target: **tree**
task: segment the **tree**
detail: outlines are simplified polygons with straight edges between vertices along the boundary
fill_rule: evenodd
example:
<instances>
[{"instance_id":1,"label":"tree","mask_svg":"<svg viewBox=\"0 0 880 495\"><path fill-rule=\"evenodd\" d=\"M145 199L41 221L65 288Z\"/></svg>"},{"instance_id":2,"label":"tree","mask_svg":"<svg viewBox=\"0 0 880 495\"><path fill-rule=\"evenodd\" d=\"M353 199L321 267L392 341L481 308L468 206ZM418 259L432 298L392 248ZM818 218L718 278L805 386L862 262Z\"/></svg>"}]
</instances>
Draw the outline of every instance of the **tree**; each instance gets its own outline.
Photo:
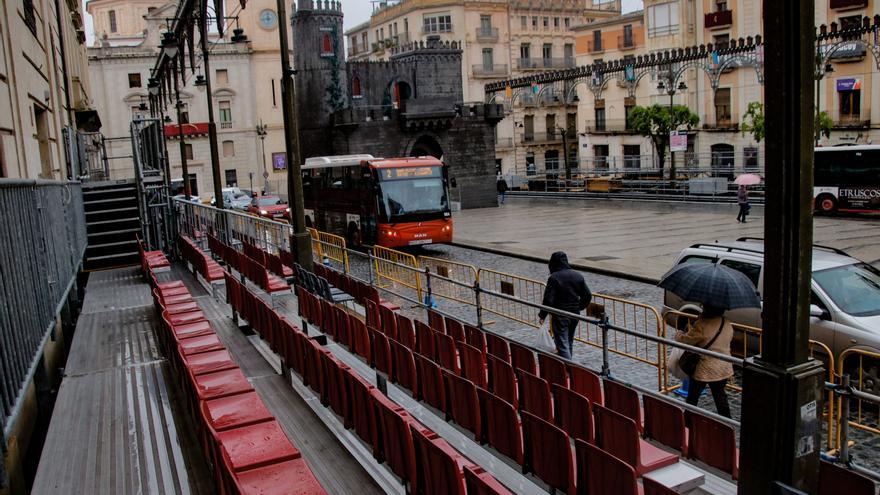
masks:
<instances>
[{"instance_id":1,"label":"tree","mask_svg":"<svg viewBox=\"0 0 880 495\"><path fill-rule=\"evenodd\" d=\"M664 167L666 150L669 144L669 135L671 131L678 130L684 125L688 131L699 123L699 117L686 106L681 105L667 106L655 104L648 107L636 106L631 110L629 120L631 129L636 133L650 138L658 156L658 164L662 175ZM671 179L674 179L675 174L674 163L670 168Z\"/></svg>"},{"instance_id":2,"label":"tree","mask_svg":"<svg viewBox=\"0 0 880 495\"><path fill-rule=\"evenodd\" d=\"M830 139L830 134L833 127L834 123L830 116L825 111L821 111L816 116L814 124L814 135L816 144L818 144L819 139L823 136Z\"/></svg>"},{"instance_id":3,"label":"tree","mask_svg":"<svg viewBox=\"0 0 880 495\"><path fill-rule=\"evenodd\" d=\"M750 102L748 105L747 110L743 116L743 121L741 125L742 134L750 133L756 142L759 142L763 140L765 136L764 119L764 107L762 103L758 102Z\"/></svg>"}]
</instances>

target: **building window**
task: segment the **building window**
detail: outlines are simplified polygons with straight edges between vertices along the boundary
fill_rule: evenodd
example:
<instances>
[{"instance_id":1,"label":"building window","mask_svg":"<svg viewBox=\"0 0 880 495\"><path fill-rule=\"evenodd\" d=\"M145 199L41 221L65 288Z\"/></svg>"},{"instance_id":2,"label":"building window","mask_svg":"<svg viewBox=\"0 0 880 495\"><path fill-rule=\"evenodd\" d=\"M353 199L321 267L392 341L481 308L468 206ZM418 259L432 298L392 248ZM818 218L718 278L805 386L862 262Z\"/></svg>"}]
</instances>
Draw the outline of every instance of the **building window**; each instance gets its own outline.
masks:
<instances>
[{"instance_id":1,"label":"building window","mask_svg":"<svg viewBox=\"0 0 880 495\"><path fill-rule=\"evenodd\" d=\"M554 28L559 28L560 26L560 18L558 17L554 17L554 22L553 20Z\"/></svg>"},{"instance_id":2,"label":"building window","mask_svg":"<svg viewBox=\"0 0 880 495\"><path fill-rule=\"evenodd\" d=\"M602 34L601 30L593 30L593 49L590 51L598 52L602 51Z\"/></svg>"},{"instance_id":3,"label":"building window","mask_svg":"<svg viewBox=\"0 0 880 495\"><path fill-rule=\"evenodd\" d=\"M109 27L111 33L116 33L117 31L117 25L116 12L113 10L108 11Z\"/></svg>"},{"instance_id":4,"label":"building window","mask_svg":"<svg viewBox=\"0 0 880 495\"><path fill-rule=\"evenodd\" d=\"M714 4L715 6L715 12L723 12L728 10L727 4L727 0L715 0Z\"/></svg>"},{"instance_id":5,"label":"building window","mask_svg":"<svg viewBox=\"0 0 880 495\"><path fill-rule=\"evenodd\" d=\"M483 67L484 71L490 72L494 70L494 65L493 48L483 48L482 51L482 59Z\"/></svg>"},{"instance_id":6,"label":"building window","mask_svg":"<svg viewBox=\"0 0 880 495\"><path fill-rule=\"evenodd\" d=\"M717 124L722 125L730 124L731 118L731 92L730 88L719 88L715 94L715 104L716 120Z\"/></svg>"},{"instance_id":7,"label":"building window","mask_svg":"<svg viewBox=\"0 0 880 495\"><path fill-rule=\"evenodd\" d=\"M604 107L600 108L595 108L595 122L594 131L605 131L606 127L605 108Z\"/></svg>"},{"instance_id":8,"label":"building window","mask_svg":"<svg viewBox=\"0 0 880 495\"><path fill-rule=\"evenodd\" d=\"M404 30L405 34L408 34L409 32L408 19L404 19Z\"/></svg>"},{"instance_id":9,"label":"building window","mask_svg":"<svg viewBox=\"0 0 880 495\"><path fill-rule=\"evenodd\" d=\"M379 33L380 37L378 38L383 41L384 41L385 37L384 32L384 28L380 28Z\"/></svg>"},{"instance_id":10,"label":"building window","mask_svg":"<svg viewBox=\"0 0 880 495\"><path fill-rule=\"evenodd\" d=\"M679 29L678 27L679 19L678 2L669 2L648 7L648 13L647 17L648 25L648 34L650 37L667 35L677 33Z\"/></svg>"},{"instance_id":11,"label":"building window","mask_svg":"<svg viewBox=\"0 0 880 495\"><path fill-rule=\"evenodd\" d=\"M758 153L759 151L757 147L745 147L743 150L744 162L746 169L754 169L758 168Z\"/></svg>"},{"instance_id":12,"label":"building window","mask_svg":"<svg viewBox=\"0 0 880 495\"><path fill-rule=\"evenodd\" d=\"M543 45L542 54L543 58L545 61L545 66L549 68L550 61L552 60L553 46L551 43L546 43Z\"/></svg>"},{"instance_id":13,"label":"building window","mask_svg":"<svg viewBox=\"0 0 880 495\"><path fill-rule=\"evenodd\" d=\"M234 142L231 140L224 140L222 143L222 151L224 157L234 157L235 155Z\"/></svg>"},{"instance_id":14,"label":"building window","mask_svg":"<svg viewBox=\"0 0 880 495\"><path fill-rule=\"evenodd\" d=\"M438 15L425 16L423 19L425 33L433 33L452 32L452 26L451 15L447 14L442 14Z\"/></svg>"},{"instance_id":15,"label":"building window","mask_svg":"<svg viewBox=\"0 0 880 495\"><path fill-rule=\"evenodd\" d=\"M221 128L232 128L231 102L227 100L222 100L224 101L219 101L219 119L221 124Z\"/></svg>"},{"instance_id":16,"label":"building window","mask_svg":"<svg viewBox=\"0 0 880 495\"><path fill-rule=\"evenodd\" d=\"M563 52L566 67L572 67L575 65L574 50L574 45L569 43L564 45L564 54Z\"/></svg>"},{"instance_id":17,"label":"building window","mask_svg":"<svg viewBox=\"0 0 880 495\"><path fill-rule=\"evenodd\" d=\"M24 19L25 23L34 36L37 36L36 18L34 5L33 0L23 0L23 7Z\"/></svg>"},{"instance_id":18,"label":"building window","mask_svg":"<svg viewBox=\"0 0 880 495\"><path fill-rule=\"evenodd\" d=\"M526 171L527 175L535 175L536 171L535 162L535 158L534 153L528 152L526 155Z\"/></svg>"},{"instance_id":19,"label":"building window","mask_svg":"<svg viewBox=\"0 0 880 495\"><path fill-rule=\"evenodd\" d=\"M523 123L524 127L524 141L534 141L534 115L525 115Z\"/></svg>"},{"instance_id":20,"label":"building window","mask_svg":"<svg viewBox=\"0 0 880 495\"><path fill-rule=\"evenodd\" d=\"M330 34L326 32L322 34L322 44L321 55L324 56L333 55L333 49L332 42Z\"/></svg>"},{"instance_id":21,"label":"building window","mask_svg":"<svg viewBox=\"0 0 880 495\"><path fill-rule=\"evenodd\" d=\"M630 131L631 127L630 119L632 110L635 106L634 102L626 102L624 107L625 111L625 129Z\"/></svg>"},{"instance_id":22,"label":"building window","mask_svg":"<svg viewBox=\"0 0 880 495\"><path fill-rule=\"evenodd\" d=\"M838 82L839 108L839 120L843 122L850 121L855 121L859 120L860 114L860 89L857 83L851 84L847 84L850 80L839 80ZM846 84L841 86L841 81Z\"/></svg>"},{"instance_id":23,"label":"building window","mask_svg":"<svg viewBox=\"0 0 880 495\"><path fill-rule=\"evenodd\" d=\"M862 16L858 15L849 16L839 18L840 31L845 32L851 30L857 30L861 28L862 22ZM842 37L843 39L848 40L854 39L858 39L862 36L859 34L850 34Z\"/></svg>"},{"instance_id":24,"label":"building window","mask_svg":"<svg viewBox=\"0 0 880 495\"><path fill-rule=\"evenodd\" d=\"M722 34L713 36L713 43L715 50L719 50L726 49L729 43L729 34Z\"/></svg>"},{"instance_id":25,"label":"building window","mask_svg":"<svg viewBox=\"0 0 880 495\"><path fill-rule=\"evenodd\" d=\"M139 88L142 86L141 75L140 73L128 73L128 82L129 88Z\"/></svg>"},{"instance_id":26,"label":"building window","mask_svg":"<svg viewBox=\"0 0 880 495\"><path fill-rule=\"evenodd\" d=\"M362 43L361 43L364 50L367 50L368 48L368 33L364 32L363 34L362 32Z\"/></svg>"},{"instance_id":27,"label":"building window","mask_svg":"<svg viewBox=\"0 0 880 495\"><path fill-rule=\"evenodd\" d=\"M535 29L539 28L538 27L538 16L532 16L532 27Z\"/></svg>"},{"instance_id":28,"label":"building window","mask_svg":"<svg viewBox=\"0 0 880 495\"><path fill-rule=\"evenodd\" d=\"M574 136L577 131L577 113L566 113L566 131L570 136Z\"/></svg>"},{"instance_id":29,"label":"building window","mask_svg":"<svg viewBox=\"0 0 880 495\"><path fill-rule=\"evenodd\" d=\"M624 167L627 168L640 168L640 163L641 159L640 152L640 145L623 145Z\"/></svg>"},{"instance_id":30,"label":"building window","mask_svg":"<svg viewBox=\"0 0 880 495\"><path fill-rule=\"evenodd\" d=\"M543 27L545 28L549 28L549 17L545 16L543 18Z\"/></svg>"},{"instance_id":31,"label":"building window","mask_svg":"<svg viewBox=\"0 0 880 495\"><path fill-rule=\"evenodd\" d=\"M570 28L571 26L571 22L570 18L565 18L564 21L564 25L566 29Z\"/></svg>"},{"instance_id":32,"label":"building window","mask_svg":"<svg viewBox=\"0 0 880 495\"><path fill-rule=\"evenodd\" d=\"M363 98L362 91L361 82L359 76L352 77L352 94L353 98Z\"/></svg>"},{"instance_id":33,"label":"building window","mask_svg":"<svg viewBox=\"0 0 880 495\"><path fill-rule=\"evenodd\" d=\"M522 16L520 17L521 23L521 27L522 29L526 29L527 27L527 16Z\"/></svg>"},{"instance_id":34,"label":"building window","mask_svg":"<svg viewBox=\"0 0 880 495\"><path fill-rule=\"evenodd\" d=\"M234 169L226 169L225 172L225 179L226 187L238 187L237 178L237 171Z\"/></svg>"},{"instance_id":35,"label":"building window","mask_svg":"<svg viewBox=\"0 0 880 495\"><path fill-rule=\"evenodd\" d=\"M530 55L530 44L528 43L522 43L520 47L520 58L523 59L527 59L531 58Z\"/></svg>"},{"instance_id":36,"label":"building window","mask_svg":"<svg viewBox=\"0 0 880 495\"><path fill-rule=\"evenodd\" d=\"M609 145L594 145L593 147L595 163L595 168L600 169L607 169L608 167Z\"/></svg>"},{"instance_id":37,"label":"building window","mask_svg":"<svg viewBox=\"0 0 880 495\"><path fill-rule=\"evenodd\" d=\"M545 118L545 127L548 138L556 138L556 132L557 128L556 123L556 114L547 114Z\"/></svg>"},{"instance_id":38,"label":"building window","mask_svg":"<svg viewBox=\"0 0 880 495\"><path fill-rule=\"evenodd\" d=\"M545 170L549 171L552 170L559 170L559 150L547 150L544 155L545 166ZM558 174L554 173L553 176L558 178ZM550 178L550 174L548 172L548 178Z\"/></svg>"},{"instance_id":39,"label":"building window","mask_svg":"<svg viewBox=\"0 0 880 495\"><path fill-rule=\"evenodd\" d=\"M628 24L623 26L623 47L627 48L635 46L634 45L632 24Z\"/></svg>"},{"instance_id":40,"label":"building window","mask_svg":"<svg viewBox=\"0 0 880 495\"><path fill-rule=\"evenodd\" d=\"M216 69L216 81L218 85L229 85L228 73L227 69Z\"/></svg>"},{"instance_id":41,"label":"building window","mask_svg":"<svg viewBox=\"0 0 880 495\"><path fill-rule=\"evenodd\" d=\"M185 144L185 156L187 160L193 160L193 145L191 144Z\"/></svg>"}]
</instances>

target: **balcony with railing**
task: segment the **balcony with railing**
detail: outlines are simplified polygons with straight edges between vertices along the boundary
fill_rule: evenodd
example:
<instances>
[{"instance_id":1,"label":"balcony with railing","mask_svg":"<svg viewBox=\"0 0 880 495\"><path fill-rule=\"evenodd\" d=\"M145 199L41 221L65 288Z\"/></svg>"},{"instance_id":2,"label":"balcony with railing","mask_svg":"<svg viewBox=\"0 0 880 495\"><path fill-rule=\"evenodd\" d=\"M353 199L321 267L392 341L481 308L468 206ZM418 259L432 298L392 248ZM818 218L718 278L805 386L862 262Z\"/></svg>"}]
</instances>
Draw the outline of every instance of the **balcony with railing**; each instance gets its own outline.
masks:
<instances>
[{"instance_id":1,"label":"balcony with railing","mask_svg":"<svg viewBox=\"0 0 880 495\"><path fill-rule=\"evenodd\" d=\"M585 132L589 134L609 134L620 133L625 134L634 133L626 119L602 119L598 120L587 120L586 123Z\"/></svg>"},{"instance_id":2,"label":"balcony with railing","mask_svg":"<svg viewBox=\"0 0 880 495\"><path fill-rule=\"evenodd\" d=\"M571 130L564 132L557 130L553 131L543 132L527 132L522 135L520 142L528 145L543 144L562 143L563 139L573 142L577 136L576 132Z\"/></svg>"},{"instance_id":3,"label":"balcony with railing","mask_svg":"<svg viewBox=\"0 0 880 495\"><path fill-rule=\"evenodd\" d=\"M499 39L499 32L498 28L484 27L477 27L476 30L476 37L477 41L484 42L497 42Z\"/></svg>"},{"instance_id":4,"label":"balcony with railing","mask_svg":"<svg viewBox=\"0 0 880 495\"><path fill-rule=\"evenodd\" d=\"M520 70L533 70L556 69L571 68L575 66L575 59L572 57L564 57L562 58L519 58L517 61L517 68Z\"/></svg>"},{"instance_id":5,"label":"balcony with railing","mask_svg":"<svg viewBox=\"0 0 880 495\"><path fill-rule=\"evenodd\" d=\"M633 36L617 36L617 45L619 50L627 50L634 49L636 45L635 46L635 41Z\"/></svg>"},{"instance_id":6,"label":"balcony with railing","mask_svg":"<svg viewBox=\"0 0 880 495\"><path fill-rule=\"evenodd\" d=\"M597 44L596 40L587 40L587 51L592 54L595 54L604 52L604 46L600 39Z\"/></svg>"},{"instance_id":7,"label":"balcony with railing","mask_svg":"<svg viewBox=\"0 0 880 495\"><path fill-rule=\"evenodd\" d=\"M720 118L716 118L714 122L704 122L702 127L704 130L715 131L739 131L740 129L739 123L735 121L736 120L730 117L725 118L724 117Z\"/></svg>"},{"instance_id":8,"label":"balcony with railing","mask_svg":"<svg viewBox=\"0 0 880 495\"><path fill-rule=\"evenodd\" d=\"M220 124L220 128L223 129L232 129L233 127L233 122L231 121L221 121Z\"/></svg>"},{"instance_id":9,"label":"balcony with railing","mask_svg":"<svg viewBox=\"0 0 880 495\"><path fill-rule=\"evenodd\" d=\"M474 77L494 77L507 76L509 72L507 64L474 64L472 67L472 73Z\"/></svg>"},{"instance_id":10,"label":"balcony with railing","mask_svg":"<svg viewBox=\"0 0 880 495\"><path fill-rule=\"evenodd\" d=\"M871 123L870 119L863 119L858 116L842 116L832 124L835 129L869 129Z\"/></svg>"},{"instance_id":11,"label":"balcony with railing","mask_svg":"<svg viewBox=\"0 0 880 495\"><path fill-rule=\"evenodd\" d=\"M731 10L725 10L721 11L706 13L704 17L704 27L707 29L716 29L731 26L733 21L733 14Z\"/></svg>"}]
</instances>

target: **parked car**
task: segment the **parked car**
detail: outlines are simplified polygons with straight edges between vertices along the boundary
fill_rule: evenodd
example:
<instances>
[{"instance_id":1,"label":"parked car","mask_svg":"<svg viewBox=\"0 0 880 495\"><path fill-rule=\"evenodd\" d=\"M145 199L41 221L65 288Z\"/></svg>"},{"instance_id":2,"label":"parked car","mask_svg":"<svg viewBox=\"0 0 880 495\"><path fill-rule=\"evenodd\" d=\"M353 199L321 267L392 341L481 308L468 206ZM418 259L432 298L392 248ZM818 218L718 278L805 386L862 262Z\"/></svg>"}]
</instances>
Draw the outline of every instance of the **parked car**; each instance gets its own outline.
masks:
<instances>
[{"instance_id":1,"label":"parked car","mask_svg":"<svg viewBox=\"0 0 880 495\"><path fill-rule=\"evenodd\" d=\"M238 187L229 187L221 189L224 201L224 207L233 209L246 210L251 201L251 197ZM213 206L217 203L213 194L210 199L210 204Z\"/></svg>"},{"instance_id":2,"label":"parked car","mask_svg":"<svg viewBox=\"0 0 880 495\"><path fill-rule=\"evenodd\" d=\"M810 338L829 347L836 359L844 350L857 349L880 354L880 270L849 255L842 250L814 245L812 252L812 273L810 319L811 327ZM674 265L685 263L719 263L744 273L755 285L759 296L763 294L764 266L764 244L762 239L742 238L735 241L696 244L682 250ZM880 360L867 358L859 369L855 367L858 359L851 359L846 362L852 364L851 373L861 373L862 389L875 394L880 392ZM762 323L760 308L730 310L725 314L732 322L761 328ZM700 312L700 305L683 300L667 290L664 295L664 314L671 310L695 314ZM757 351L757 338L748 340L750 354Z\"/></svg>"},{"instance_id":3,"label":"parked car","mask_svg":"<svg viewBox=\"0 0 880 495\"><path fill-rule=\"evenodd\" d=\"M271 195L265 195L259 197L253 198L247 210L251 214L265 218L274 219L286 219L290 217L290 209L287 204L282 202L279 196Z\"/></svg>"}]
</instances>

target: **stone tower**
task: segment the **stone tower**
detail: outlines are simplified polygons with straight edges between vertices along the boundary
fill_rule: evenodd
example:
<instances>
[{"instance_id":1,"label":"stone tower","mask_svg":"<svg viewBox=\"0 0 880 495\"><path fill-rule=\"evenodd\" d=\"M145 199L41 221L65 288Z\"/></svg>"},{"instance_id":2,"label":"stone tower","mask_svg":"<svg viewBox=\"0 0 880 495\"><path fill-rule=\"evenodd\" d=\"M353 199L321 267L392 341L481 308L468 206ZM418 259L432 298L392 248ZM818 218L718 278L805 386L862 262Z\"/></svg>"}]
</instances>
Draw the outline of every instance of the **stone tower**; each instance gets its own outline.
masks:
<instances>
[{"instance_id":1,"label":"stone tower","mask_svg":"<svg viewBox=\"0 0 880 495\"><path fill-rule=\"evenodd\" d=\"M331 127L331 115L345 106L347 91L343 37L343 16L341 2L336 0L299 0L297 11L292 15L294 64L299 122L301 150L304 158L332 154L332 141L327 131Z\"/></svg>"}]
</instances>

